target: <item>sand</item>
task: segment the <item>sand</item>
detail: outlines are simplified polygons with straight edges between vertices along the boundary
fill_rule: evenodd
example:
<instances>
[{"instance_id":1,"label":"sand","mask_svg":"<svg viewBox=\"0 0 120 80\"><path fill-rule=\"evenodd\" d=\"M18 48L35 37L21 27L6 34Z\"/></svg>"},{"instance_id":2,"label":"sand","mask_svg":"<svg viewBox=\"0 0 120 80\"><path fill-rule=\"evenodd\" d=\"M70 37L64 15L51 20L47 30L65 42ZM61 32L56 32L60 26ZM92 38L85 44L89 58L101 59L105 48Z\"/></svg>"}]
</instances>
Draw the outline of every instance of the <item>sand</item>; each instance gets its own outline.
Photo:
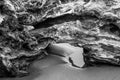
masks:
<instances>
[{"instance_id":1,"label":"sand","mask_svg":"<svg viewBox=\"0 0 120 80\"><path fill-rule=\"evenodd\" d=\"M104 65L100 65L95 67L83 68L85 69L80 68L80 69L70 66L70 64L68 64L66 60L62 57L54 55L50 55L41 60L37 61L32 64L30 68L30 73L32 73L28 76L21 78L1 78L0 80L120 80L120 67L113 66L111 65L112 66ZM82 62L83 64L82 59L77 62L80 63L81 60L81 64ZM77 58L76 58L77 61L79 59ZM75 53L77 54L76 51ZM78 52L79 54L79 51ZM80 59L80 56L79 58Z\"/></svg>"}]
</instances>

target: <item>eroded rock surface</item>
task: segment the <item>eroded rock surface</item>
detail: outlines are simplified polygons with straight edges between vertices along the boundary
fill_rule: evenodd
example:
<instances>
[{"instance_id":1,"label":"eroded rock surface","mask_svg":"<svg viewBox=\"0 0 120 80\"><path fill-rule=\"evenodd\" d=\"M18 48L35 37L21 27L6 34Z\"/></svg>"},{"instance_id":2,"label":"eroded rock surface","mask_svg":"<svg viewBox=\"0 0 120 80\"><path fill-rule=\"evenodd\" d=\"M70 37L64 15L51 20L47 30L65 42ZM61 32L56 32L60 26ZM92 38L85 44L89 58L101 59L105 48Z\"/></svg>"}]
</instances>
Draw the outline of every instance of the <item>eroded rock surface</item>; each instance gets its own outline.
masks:
<instances>
[{"instance_id":1,"label":"eroded rock surface","mask_svg":"<svg viewBox=\"0 0 120 80\"><path fill-rule=\"evenodd\" d=\"M84 59L87 65L92 64L100 62L104 63L108 63L116 65L120 65L119 62L119 42L120 38L119 27L119 4L120 4L118 0L107 0L109 1L101 0L95 0L85 1L85 2L81 0L79 2L79 0L74 2L74 1L63 5L67 5L71 6L74 5L74 7L69 7L68 13L66 12L62 12L65 14L59 17L55 15L53 19L53 17L46 20L35 25L35 27L39 26L40 27L48 27L46 28L42 28L38 30L36 30L36 32L38 31L40 35L44 35L42 36L47 37L53 38L57 42L59 43L62 42L69 43L75 46L79 46L83 48L84 49L84 53L83 54L85 58ZM59 10L60 12L58 13L62 14L60 10ZM65 6L64 6L63 10L64 11ZM34 30L33 33L35 33ZM47 25L42 25L45 24Z\"/></svg>"},{"instance_id":2,"label":"eroded rock surface","mask_svg":"<svg viewBox=\"0 0 120 80\"><path fill-rule=\"evenodd\" d=\"M0 74L1 77L6 76L20 76L26 74L27 74L27 70L30 63L38 58L43 58L46 53L47 52L43 50L50 44L48 43L68 43L72 45L81 47L84 51L83 52L84 60L87 65L89 65L100 62L105 63L110 63L116 65L120 65L120 56L119 58L120 49L119 51L120 45L120 22L119 9L120 1L118 0L1 0L0 3L0 66L1 73Z\"/></svg>"}]
</instances>

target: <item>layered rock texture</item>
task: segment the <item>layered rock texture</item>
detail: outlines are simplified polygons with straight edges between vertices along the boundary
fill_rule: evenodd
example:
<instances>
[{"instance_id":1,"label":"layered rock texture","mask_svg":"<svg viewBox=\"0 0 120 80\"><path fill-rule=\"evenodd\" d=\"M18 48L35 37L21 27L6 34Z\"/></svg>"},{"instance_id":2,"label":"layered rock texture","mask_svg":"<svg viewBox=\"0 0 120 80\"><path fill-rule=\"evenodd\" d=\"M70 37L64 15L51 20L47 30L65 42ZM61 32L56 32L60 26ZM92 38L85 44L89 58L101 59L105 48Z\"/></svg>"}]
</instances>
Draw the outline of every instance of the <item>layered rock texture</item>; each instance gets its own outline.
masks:
<instances>
[{"instance_id":1,"label":"layered rock texture","mask_svg":"<svg viewBox=\"0 0 120 80\"><path fill-rule=\"evenodd\" d=\"M120 1L118 0L1 0L0 3L0 75L1 77L10 76L22 76L28 74L27 70L30 63L38 58L39 60L47 54L45 50L47 50L45 48L51 43L69 43L69 44L83 48L83 52L84 60L87 65L92 65L98 63L98 62L103 63L108 63L116 65L120 65Z\"/></svg>"}]
</instances>

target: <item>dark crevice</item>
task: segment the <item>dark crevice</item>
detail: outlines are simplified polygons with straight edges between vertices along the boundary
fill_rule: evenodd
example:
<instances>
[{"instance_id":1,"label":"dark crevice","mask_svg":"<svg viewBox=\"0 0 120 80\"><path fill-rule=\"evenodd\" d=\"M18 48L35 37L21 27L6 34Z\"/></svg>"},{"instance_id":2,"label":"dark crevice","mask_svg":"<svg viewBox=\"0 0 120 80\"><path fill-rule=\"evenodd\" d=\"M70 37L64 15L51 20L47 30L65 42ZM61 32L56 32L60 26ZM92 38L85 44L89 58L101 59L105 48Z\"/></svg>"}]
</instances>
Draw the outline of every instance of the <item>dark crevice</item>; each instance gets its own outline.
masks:
<instances>
[{"instance_id":1,"label":"dark crevice","mask_svg":"<svg viewBox=\"0 0 120 80\"><path fill-rule=\"evenodd\" d=\"M113 34L117 36L120 36L120 30L119 26L115 25L117 24L109 23L111 24L106 24L101 27L100 29L111 34Z\"/></svg>"},{"instance_id":2,"label":"dark crevice","mask_svg":"<svg viewBox=\"0 0 120 80\"><path fill-rule=\"evenodd\" d=\"M49 18L42 22L37 23L33 25L36 29L41 28L46 28L54 25L54 24L58 25L57 24L65 23L64 22L74 21L81 18L81 17L77 15L67 14L65 15L53 18Z\"/></svg>"},{"instance_id":3,"label":"dark crevice","mask_svg":"<svg viewBox=\"0 0 120 80\"><path fill-rule=\"evenodd\" d=\"M69 61L73 67L80 68L82 68L74 64L73 60L70 58L69 57Z\"/></svg>"},{"instance_id":4,"label":"dark crevice","mask_svg":"<svg viewBox=\"0 0 120 80\"><path fill-rule=\"evenodd\" d=\"M84 2L89 2L91 0L84 0Z\"/></svg>"},{"instance_id":5,"label":"dark crevice","mask_svg":"<svg viewBox=\"0 0 120 80\"><path fill-rule=\"evenodd\" d=\"M67 22L79 20L83 20L87 18L89 19L92 18L99 19L97 17L93 15L94 16L86 14L85 14L81 16L80 15L66 14L67 15L63 15L58 17L53 18L49 18L42 22L39 22L33 25L35 28L36 29L43 28L47 28L52 26L55 25Z\"/></svg>"}]
</instances>

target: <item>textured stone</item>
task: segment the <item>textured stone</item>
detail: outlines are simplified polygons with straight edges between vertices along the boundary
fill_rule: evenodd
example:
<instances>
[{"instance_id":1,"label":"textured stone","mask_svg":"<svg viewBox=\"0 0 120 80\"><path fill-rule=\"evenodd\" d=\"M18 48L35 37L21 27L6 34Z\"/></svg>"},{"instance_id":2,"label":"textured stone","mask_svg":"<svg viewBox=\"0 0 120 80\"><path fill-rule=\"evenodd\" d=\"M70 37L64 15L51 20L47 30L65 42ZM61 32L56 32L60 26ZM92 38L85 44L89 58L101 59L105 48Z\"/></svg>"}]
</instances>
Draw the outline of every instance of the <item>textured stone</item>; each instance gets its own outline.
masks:
<instances>
[{"instance_id":1,"label":"textured stone","mask_svg":"<svg viewBox=\"0 0 120 80\"><path fill-rule=\"evenodd\" d=\"M82 47L84 50L83 56L85 57L84 59L87 65L88 64L95 64L100 62L101 63L108 63L116 65L119 65L119 42L120 38L119 18L119 6L119 1L115 0L106 1L104 0L90 0L89 2L85 2L84 4L79 3L79 1L65 4L63 5L67 5L71 6L76 3L76 4L74 7L70 7L72 8L72 12L68 14L64 14L64 16L51 18L47 20L46 20L42 22L47 24L43 26L43 25L44 24L40 23L34 26L37 27L38 25L42 25L39 27L48 27L46 28L42 28L39 30L34 31L32 32L33 34L39 32L39 34L45 36L43 37L48 37L53 38L56 42L60 43L62 42L69 43L73 45ZM82 7L77 7L77 4L80 6ZM49 26L49 27L46 26L50 25ZM69 5L70 4L72 5Z\"/></svg>"},{"instance_id":2,"label":"textured stone","mask_svg":"<svg viewBox=\"0 0 120 80\"><path fill-rule=\"evenodd\" d=\"M25 74L27 74L27 70L31 62L39 58L41 59L44 55L48 54L44 50L49 44L50 43L69 43L69 44L83 48L83 52L84 60L87 65L90 65L98 63L98 62L103 63L108 63L116 65L120 65L119 50L120 44L119 46L120 40L120 22L119 9L120 1L118 0L1 0L0 3L0 70L1 74L0 75L1 77L6 76L21 76Z\"/></svg>"},{"instance_id":3,"label":"textured stone","mask_svg":"<svg viewBox=\"0 0 120 80\"><path fill-rule=\"evenodd\" d=\"M6 0L1 4L0 5L1 23L0 26L0 77L11 77L20 76L24 76L28 74L28 69L30 64L35 60L43 58L46 54L46 53L43 49L48 45L50 41L47 40L49 39L44 39L44 44L40 45L39 44L43 43L42 38L40 37L38 38L42 40L38 40L40 41L38 42L37 38L31 35L30 32L34 27L29 25L24 25L19 23L17 16L14 11L11 10L14 10L10 8L9 5L5 4L8 2L5 2Z\"/></svg>"}]
</instances>

